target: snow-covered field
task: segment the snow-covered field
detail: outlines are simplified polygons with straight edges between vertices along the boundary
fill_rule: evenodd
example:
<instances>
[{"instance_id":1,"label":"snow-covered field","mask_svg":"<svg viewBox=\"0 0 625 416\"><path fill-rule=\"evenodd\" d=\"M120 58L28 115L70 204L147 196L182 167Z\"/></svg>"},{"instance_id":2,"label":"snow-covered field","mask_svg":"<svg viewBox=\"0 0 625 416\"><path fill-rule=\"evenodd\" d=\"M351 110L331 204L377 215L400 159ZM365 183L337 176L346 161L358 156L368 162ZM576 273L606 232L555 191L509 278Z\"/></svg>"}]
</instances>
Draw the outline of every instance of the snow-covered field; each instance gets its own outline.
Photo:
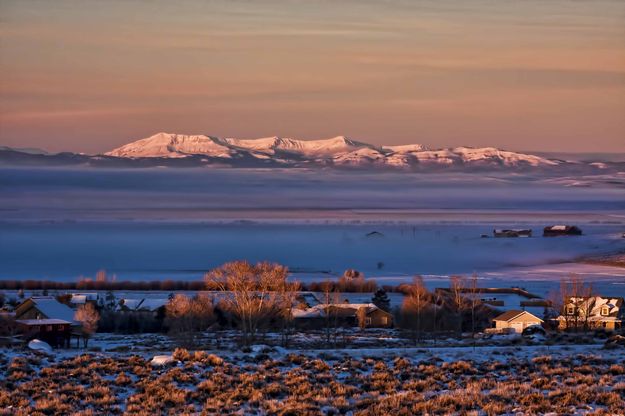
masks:
<instances>
[{"instance_id":1,"label":"snow-covered field","mask_svg":"<svg viewBox=\"0 0 625 416\"><path fill-rule=\"evenodd\" d=\"M225 262L243 258L251 261L268 260L286 264L300 281L316 281L335 278L348 268L355 268L382 283L396 284L420 273L434 286L445 286L449 274L479 275L484 286L530 285L543 292L562 277L574 272L616 291L623 283L623 269L572 264L580 256L610 253L625 249L625 176L545 177L520 174L431 174L242 169L221 170L175 169L100 170L96 169L0 169L0 279L36 279L73 280L81 276L93 276L98 269L105 269L120 280L170 279L179 280L200 279L204 272ZM585 236L573 238L541 238L543 226L558 223L579 224ZM535 237L528 239L479 238L483 234L491 235L493 228L533 228Z\"/></svg>"}]
</instances>

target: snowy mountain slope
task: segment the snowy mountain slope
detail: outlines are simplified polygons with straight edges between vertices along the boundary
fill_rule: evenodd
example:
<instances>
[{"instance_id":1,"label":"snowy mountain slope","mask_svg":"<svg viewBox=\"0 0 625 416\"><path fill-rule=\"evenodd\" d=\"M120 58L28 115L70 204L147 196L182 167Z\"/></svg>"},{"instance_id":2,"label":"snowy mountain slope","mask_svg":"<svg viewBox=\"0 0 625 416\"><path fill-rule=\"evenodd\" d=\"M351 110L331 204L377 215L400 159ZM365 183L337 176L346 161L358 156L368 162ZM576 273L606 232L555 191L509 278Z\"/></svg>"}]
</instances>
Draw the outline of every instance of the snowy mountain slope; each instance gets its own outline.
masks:
<instances>
[{"instance_id":1,"label":"snowy mountain slope","mask_svg":"<svg viewBox=\"0 0 625 416\"><path fill-rule=\"evenodd\" d=\"M159 133L150 137L133 142L120 147L105 154L109 156L134 158L149 157L162 157L171 158L186 157L190 155L203 155L224 158L230 158L235 151L228 146L221 143L220 139L208 136L200 135L185 135L175 134Z\"/></svg>"},{"instance_id":2,"label":"snowy mountain slope","mask_svg":"<svg viewBox=\"0 0 625 416\"><path fill-rule=\"evenodd\" d=\"M364 143L357 142L349 139L343 136L338 136L330 139L305 141L287 138L274 137L257 139L236 139L232 138L222 139L222 142L235 147L246 150L252 150L268 154L284 153L297 155L301 156L316 157L330 156L338 153L349 152L363 148L374 148L374 146Z\"/></svg>"},{"instance_id":3,"label":"snowy mountain slope","mask_svg":"<svg viewBox=\"0 0 625 416\"><path fill-rule=\"evenodd\" d=\"M380 147L339 136L330 139L305 141L288 138L273 137L254 139L221 138L202 135L187 135L159 133L148 138L139 140L120 147L109 152L104 155L125 158L181 158L195 156L203 156L225 160L236 158L243 158L247 160L271 161L281 164L313 164L347 166L365 166L376 165L401 168L410 168L418 165L431 166L497 166L522 167L555 166L561 162L533 155L500 150L495 148L476 148L462 147L434 150L429 150L419 144Z\"/></svg>"},{"instance_id":4,"label":"snowy mountain slope","mask_svg":"<svg viewBox=\"0 0 625 416\"><path fill-rule=\"evenodd\" d=\"M185 157L191 155L200 155L224 158L229 158L238 153L242 153L255 156L264 159L268 156L280 154L309 158L329 157L342 153L346 153L363 148L376 148L371 145L354 141L342 136L329 139L307 141L276 137L252 139L220 138L202 135L186 135L161 133L125 145L104 154L109 156L138 158L145 157Z\"/></svg>"}]
</instances>

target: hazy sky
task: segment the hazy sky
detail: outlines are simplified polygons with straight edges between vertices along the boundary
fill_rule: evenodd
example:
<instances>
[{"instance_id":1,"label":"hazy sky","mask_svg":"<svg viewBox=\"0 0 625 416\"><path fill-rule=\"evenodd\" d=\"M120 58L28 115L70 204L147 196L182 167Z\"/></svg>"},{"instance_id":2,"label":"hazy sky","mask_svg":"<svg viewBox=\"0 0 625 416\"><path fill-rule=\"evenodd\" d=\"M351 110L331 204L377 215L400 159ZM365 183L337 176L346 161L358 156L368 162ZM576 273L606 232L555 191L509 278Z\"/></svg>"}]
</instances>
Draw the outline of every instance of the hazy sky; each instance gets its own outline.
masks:
<instances>
[{"instance_id":1,"label":"hazy sky","mask_svg":"<svg viewBox=\"0 0 625 416\"><path fill-rule=\"evenodd\" d=\"M142 1L0 0L0 144L98 153L160 131L251 138L275 135L311 139L344 135L376 144L424 143L429 146L495 146L516 150L625 152L625 1L503 0L349 0L253 1L215 0Z\"/></svg>"}]
</instances>

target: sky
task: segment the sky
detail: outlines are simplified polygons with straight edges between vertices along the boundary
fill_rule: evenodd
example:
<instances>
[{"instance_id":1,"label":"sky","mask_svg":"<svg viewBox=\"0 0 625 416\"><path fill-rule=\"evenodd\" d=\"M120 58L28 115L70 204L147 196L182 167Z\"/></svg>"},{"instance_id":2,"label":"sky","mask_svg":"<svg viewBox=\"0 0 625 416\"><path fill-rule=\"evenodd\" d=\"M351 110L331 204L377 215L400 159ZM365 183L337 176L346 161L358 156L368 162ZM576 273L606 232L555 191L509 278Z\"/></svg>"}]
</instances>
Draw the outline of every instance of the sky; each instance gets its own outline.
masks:
<instances>
[{"instance_id":1,"label":"sky","mask_svg":"<svg viewBox=\"0 0 625 416\"><path fill-rule=\"evenodd\" d=\"M384 145L422 143L430 147L489 146L526 151L625 152L625 0L533 0L517 1L475 0L288 0L182 0L176 1L0 0L0 145L98 153L161 131L245 138L276 136L315 139L344 135L357 140Z\"/></svg>"}]
</instances>

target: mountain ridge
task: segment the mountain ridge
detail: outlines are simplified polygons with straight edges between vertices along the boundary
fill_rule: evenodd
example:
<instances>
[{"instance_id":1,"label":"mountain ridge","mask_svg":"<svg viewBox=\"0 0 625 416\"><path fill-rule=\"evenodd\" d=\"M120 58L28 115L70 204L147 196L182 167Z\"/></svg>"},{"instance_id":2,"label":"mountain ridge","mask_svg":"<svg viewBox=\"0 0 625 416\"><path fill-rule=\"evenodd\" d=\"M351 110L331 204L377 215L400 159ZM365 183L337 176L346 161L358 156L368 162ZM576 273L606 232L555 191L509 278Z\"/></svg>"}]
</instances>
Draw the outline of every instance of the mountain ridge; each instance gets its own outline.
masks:
<instances>
[{"instance_id":1,"label":"mountain ridge","mask_svg":"<svg viewBox=\"0 0 625 416\"><path fill-rule=\"evenodd\" d=\"M380 169L428 172L457 171L542 171L568 175L619 172L625 171L625 162L615 161L586 161L563 159L537 154L510 151L492 147L473 148L464 146L432 149L420 144L394 145L374 145L343 136L319 140L302 140L275 136L256 139L223 138L209 135L191 135L168 133L158 133L149 137L133 141L101 154L91 155L68 152L52 153L0 146L0 165L9 166L84 166L117 168L184 167L277 168L325 168L369 170Z\"/></svg>"},{"instance_id":2,"label":"mountain ridge","mask_svg":"<svg viewBox=\"0 0 625 416\"><path fill-rule=\"evenodd\" d=\"M271 159L278 163L288 164L297 163L344 165L385 165L391 167L407 167L417 164L453 165L464 164L497 164L507 166L554 166L560 162L534 155L502 150L492 147L479 148L461 147L437 149L429 149L421 144L414 144L391 146L378 146L340 136L328 139L316 140L300 140L291 138L273 137L253 139L222 138L206 135L186 135L170 133L158 133L152 136L129 143L105 153L104 155L125 158L181 158L193 156L203 156L230 159L249 157L266 160Z\"/></svg>"}]
</instances>

